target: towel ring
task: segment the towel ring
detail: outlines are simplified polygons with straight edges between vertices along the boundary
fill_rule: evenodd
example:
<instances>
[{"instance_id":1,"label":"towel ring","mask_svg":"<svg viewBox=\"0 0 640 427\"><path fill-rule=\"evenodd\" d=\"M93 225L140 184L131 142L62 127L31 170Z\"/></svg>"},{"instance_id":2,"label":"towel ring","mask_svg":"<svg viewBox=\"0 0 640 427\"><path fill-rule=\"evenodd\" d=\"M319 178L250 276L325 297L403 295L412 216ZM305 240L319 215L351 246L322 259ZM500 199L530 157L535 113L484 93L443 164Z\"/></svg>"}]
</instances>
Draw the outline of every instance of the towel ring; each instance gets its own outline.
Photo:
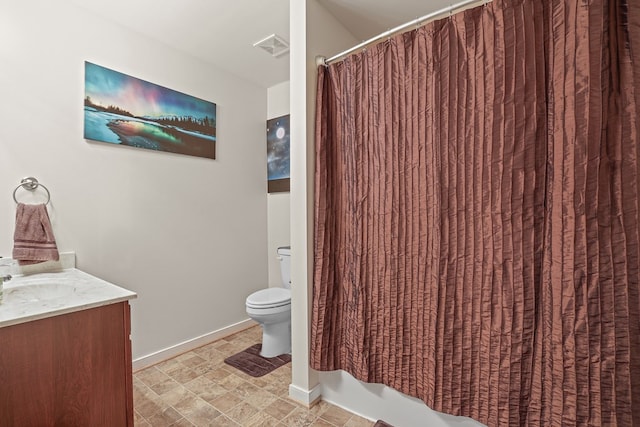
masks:
<instances>
[{"instance_id":1,"label":"towel ring","mask_svg":"<svg viewBox=\"0 0 640 427\"><path fill-rule=\"evenodd\" d=\"M16 204L19 203L16 197L16 193L20 187L26 190L31 192L35 191L38 187L42 187L46 191L47 197L45 204L48 204L50 200L50 193L46 186L38 182L38 180L34 177L27 177L22 179L20 184L16 187L13 193L13 198Z\"/></svg>"}]
</instances>

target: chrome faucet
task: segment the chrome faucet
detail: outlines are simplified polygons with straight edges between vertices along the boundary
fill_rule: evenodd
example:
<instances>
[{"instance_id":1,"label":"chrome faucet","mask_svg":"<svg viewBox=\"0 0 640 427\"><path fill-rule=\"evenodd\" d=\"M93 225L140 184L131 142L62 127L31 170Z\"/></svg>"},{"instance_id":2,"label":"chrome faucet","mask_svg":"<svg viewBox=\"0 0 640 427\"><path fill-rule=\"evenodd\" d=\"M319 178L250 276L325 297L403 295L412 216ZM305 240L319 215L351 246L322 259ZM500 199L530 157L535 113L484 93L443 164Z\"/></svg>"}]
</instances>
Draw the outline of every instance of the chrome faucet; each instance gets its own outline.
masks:
<instances>
[{"instance_id":1,"label":"chrome faucet","mask_svg":"<svg viewBox=\"0 0 640 427\"><path fill-rule=\"evenodd\" d=\"M11 275L7 275L5 276L0 276L0 305L3 301L3 283L7 281L11 280L12 276Z\"/></svg>"},{"instance_id":2,"label":"chrome faucet","mask_svg":"<svg viewBox=\"0 0 640 427\"><path fill-rule=\"evenodd\" d=\"M6 275L4 276L0 276L0 284L2 284L4 282L11 280L12 276L10 275ZM0 254L0 258L4 258L1 256Z\"/></svg>"}]
</instances>

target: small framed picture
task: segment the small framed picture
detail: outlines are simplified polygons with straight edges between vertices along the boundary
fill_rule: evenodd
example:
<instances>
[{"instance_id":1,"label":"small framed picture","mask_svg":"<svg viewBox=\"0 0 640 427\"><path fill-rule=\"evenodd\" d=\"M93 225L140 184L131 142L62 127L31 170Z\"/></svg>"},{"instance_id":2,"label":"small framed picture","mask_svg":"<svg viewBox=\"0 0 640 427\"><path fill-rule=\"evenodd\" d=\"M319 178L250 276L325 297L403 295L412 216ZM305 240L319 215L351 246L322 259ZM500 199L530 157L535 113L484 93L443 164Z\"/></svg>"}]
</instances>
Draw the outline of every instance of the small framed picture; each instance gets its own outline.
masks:
<instances>
[{"instance_id":1,"label":"small framed picture","mask_svg":"<svg viewBox=\"0 0 640 427\"><path fill-rule=\"evenodd\" d=\"M267 160L268 182L268 193L283 192L288 192L290 189L290 142L289 115L274 118L267 121Z\"/></svg>"}]
</instances>

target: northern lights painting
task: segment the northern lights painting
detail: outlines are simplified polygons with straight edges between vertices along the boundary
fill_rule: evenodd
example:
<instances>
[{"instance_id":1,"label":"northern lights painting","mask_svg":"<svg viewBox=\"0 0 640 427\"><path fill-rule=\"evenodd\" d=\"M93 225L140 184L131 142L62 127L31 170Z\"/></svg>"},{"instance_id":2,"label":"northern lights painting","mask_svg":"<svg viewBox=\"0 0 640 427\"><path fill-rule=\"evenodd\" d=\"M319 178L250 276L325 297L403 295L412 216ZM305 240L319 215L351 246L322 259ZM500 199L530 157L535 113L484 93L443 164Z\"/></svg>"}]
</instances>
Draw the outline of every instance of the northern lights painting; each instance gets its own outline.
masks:
<instances>
[{"instance_id":1,"label":"northern lights painting","mask_svg":"<svg viewBox=\"0 0 640 427\"><path fill-rule=\"evenodd\" d=\"M85 61L84 138L91 140L161 151L215 159L216 131L216 104L157 85Z\"/></svg>"},{"instance_id":2,"label":"northern lights painting","mask_svg":"<svg viewBox=\"0 0 640 427\"><path fill-rule=\"evenodd\" d=\"M267 159L268 181L268 193L290 191L290 143L289 120L289 115L271 119L267 121Z\"/></svg>"}]
</instances>

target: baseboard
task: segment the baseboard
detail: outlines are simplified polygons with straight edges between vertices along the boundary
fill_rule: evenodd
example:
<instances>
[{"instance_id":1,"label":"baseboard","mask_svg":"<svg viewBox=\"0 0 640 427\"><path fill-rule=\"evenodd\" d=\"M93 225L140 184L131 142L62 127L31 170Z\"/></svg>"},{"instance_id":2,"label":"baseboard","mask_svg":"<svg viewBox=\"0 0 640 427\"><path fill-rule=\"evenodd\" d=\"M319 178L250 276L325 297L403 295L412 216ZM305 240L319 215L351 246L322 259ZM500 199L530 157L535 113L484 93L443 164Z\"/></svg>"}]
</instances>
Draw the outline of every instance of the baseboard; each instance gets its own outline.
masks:
<instances>
[{"instance_id":1,"label":"baseboard","mask_svg":"<svg viewBox=\"0 0 640 427\"><path fill-rule=\"evenodd\" d=\"M312 406L320 400L321 396L321 389L320 385L317 385L310 390L306 390L298 387L290 383L289 388L289 398L308 407Z\"/></svg>"},{"instance_id":2,"label":"baseboard","mask_svg":"<svg viewBox=\"0 0 640 427\"><path fill-rule=\"evenodd\" d=\"M151 366L212 342L257 325L256 322L250 319L245 320L197 337L133 360L133 370L134 372Z\"/></svg>"}]
</instances>

